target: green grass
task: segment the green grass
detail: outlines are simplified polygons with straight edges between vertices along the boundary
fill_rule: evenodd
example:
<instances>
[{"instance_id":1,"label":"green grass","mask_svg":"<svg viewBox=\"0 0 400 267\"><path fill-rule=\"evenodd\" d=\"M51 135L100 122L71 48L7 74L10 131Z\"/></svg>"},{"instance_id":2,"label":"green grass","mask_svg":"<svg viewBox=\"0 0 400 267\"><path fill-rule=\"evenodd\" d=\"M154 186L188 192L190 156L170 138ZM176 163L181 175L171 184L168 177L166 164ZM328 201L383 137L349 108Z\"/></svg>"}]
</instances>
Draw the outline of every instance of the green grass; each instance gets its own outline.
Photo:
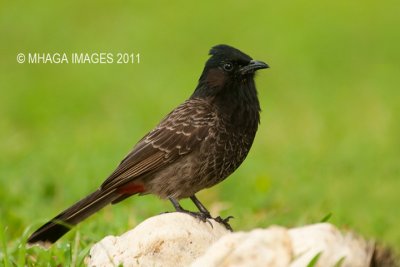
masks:
<instances>
[{"instance_id":1,"label":"green grass","mask_svg":"<svg viewBox=\"0 0 400 267\"><path fill-rule=\"evenodd\" d=\"M199 197L211 210L224 216L233 215L232 226L238 230L281 224L289 227L318 222L328 214L333 214L329 220L343 229L353 229L367 238L374 238L400 250L399 208L400 170L400 34L400 7L396 1L257 1L250 3L241 1L203 2L198 6L182 1L167 4L112 2L55 2L47 1L2 3L0 11L1 40L0 45L0 227L0 262L6 266L31 266L80 265L91 244L109 234L120 234L147 218L172 208L170 204L153 196L135 197L113 207L108 207L84 223L48 251L24 247L27 236L33 229L97 187L135 143L168 112L190 95L195 86L210 46L221 43L231 44L270 64L271 69L258 73L257 82L263 111L260 129L250 155L240 169L222 184L200 193ZM16 55L21 52L99 52L140 52L142 63L134 65L32 65L16 63Z\"/></svg>"}]
</instances>

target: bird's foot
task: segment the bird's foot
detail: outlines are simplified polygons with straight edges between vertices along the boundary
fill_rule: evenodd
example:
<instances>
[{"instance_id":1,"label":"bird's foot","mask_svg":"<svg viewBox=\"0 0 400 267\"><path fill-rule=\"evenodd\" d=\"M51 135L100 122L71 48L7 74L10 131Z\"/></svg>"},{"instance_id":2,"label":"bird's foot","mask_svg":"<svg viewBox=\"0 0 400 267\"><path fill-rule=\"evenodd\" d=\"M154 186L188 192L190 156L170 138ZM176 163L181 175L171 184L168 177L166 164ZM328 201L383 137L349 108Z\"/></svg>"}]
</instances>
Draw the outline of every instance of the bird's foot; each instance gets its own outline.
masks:
<instances>
[{"instance_id":1,"label":"bird's foot","mask_svg":"<svg viewBox=\"0 0 400 267\"><path fill-rule=\"evenodd\" d=\"M232 232L233 232L233 230L229 223L229 221L231 218L235 218L232 216L228 216L228 217L224 219L219 216L214 218L208 213L196 212L194 212L186 210L182 210L177 212L180 212L185 213L190 215L198 219L203 222L208 222L213 229L213 225L210 220L213 220L221 224L228 230Z\"/></svg>"},{"instance_id":2,"label":"bird's foot","mask_svg":"<svg viewBox=\"0 0 400 267\"><path fill-rule=\"evenodd\" d=\"M212 228L212 222L211 224L210 219L213 219L209 213L195 212L190 211L183 209L179 210L176 211L182 213L187 214L203 222L208 222Z\"/></svg>"},{"instance_id":3,"label":"bird's foot","mask_svg":"<svg viewBox=\"0 0 400 267\"><path fill-rule=\"evenodd\" d=\"M224 219L221 217L220 216L213 218L209 213L195 212L183 209L175 211L186 214L187 214L203 222L207 222L209 223L211 227L213 227L212 222L211 224L210 220L213 220L221 224L228 230L232 232L233 232L233 230L229 223L229 220L235 217L231 216L228 216L228 217ZM170 213L169 211L161 213L161 214Z\"/></svg>"},{"instance_id":4,"label":"bird's foot","mask_svg":"<svg viewBox=\"0 0 400 267\"><path fill-rule=\"evenodd\" d=\"M228 216L228 217L224 219L219 216L212 219L216 220L215 221L225 226L226 229L232 232L233 232L233 230L229 223L229 221L231 218L235 218L232 216Z\"/></svg>"},{"instance_id":5,"label":"bird's foot","mask_svg":"<svg viewBox=\"0 0 400 267\"><path fill-rule=\"evenodd\" d=\"M176 199L172 197L169 197L169 199L172 203L176 211L179 212L188 214L204 222L208 222L212 228L213 226L210 220L211 219L219 223L224 225L227 230L232 231L233 231L232 227L230 226L229 221L234 216L228 216L228 217L224 219L219 216L214 218L212 217L210 213L204 206L196 197L195 195L194 195L190 197L190 198L199 210L199 212L195 212L189 211L183 208L182 207Z\"/></svg>"},{"instance_id":6,"label":"bird's foot","mask_svg":"<svg viewBox=\"0 0 400 267\"><path fill-rule=\"evenodd\" d=\"M171 197L169 197L169 199L173 205L176 211L179 212L188 214L204 222L208 221L207 222L212 226L211 221L210 223L209 219L213 219L212 218L209 212L205 208L199 209L201 211L197 212L194 212L184 209L175 198Z\"/></svg>"}]
</instances>

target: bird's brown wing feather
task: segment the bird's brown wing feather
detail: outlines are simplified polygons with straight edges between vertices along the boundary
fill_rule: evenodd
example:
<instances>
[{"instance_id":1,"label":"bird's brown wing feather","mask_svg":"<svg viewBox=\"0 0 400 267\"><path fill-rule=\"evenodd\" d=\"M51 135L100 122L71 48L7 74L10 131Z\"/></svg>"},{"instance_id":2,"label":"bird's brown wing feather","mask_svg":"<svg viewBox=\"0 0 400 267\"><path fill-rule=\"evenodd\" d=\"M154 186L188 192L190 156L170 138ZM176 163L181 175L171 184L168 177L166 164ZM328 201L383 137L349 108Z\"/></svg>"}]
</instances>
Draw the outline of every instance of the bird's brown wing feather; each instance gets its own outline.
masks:
<instances>
[{"instance_id":1,"label":"bird's brown wing feather","mask_svg":"<svg viewBox=\"0 0 400 267\"><path fill-rule=\"evenodd\" d=\"M179 106L163 119L157 127L140 140L138 144L133 149L124 159L117 168L104 182L100 188L105 189L116 188L136 179L148 173L158 171L167 165L186 155L197 148L203 140L207 138L210 129L214 126L216 115L212 110L210 104L201 99L189 99Z\"/></svg>"}]
</instances>

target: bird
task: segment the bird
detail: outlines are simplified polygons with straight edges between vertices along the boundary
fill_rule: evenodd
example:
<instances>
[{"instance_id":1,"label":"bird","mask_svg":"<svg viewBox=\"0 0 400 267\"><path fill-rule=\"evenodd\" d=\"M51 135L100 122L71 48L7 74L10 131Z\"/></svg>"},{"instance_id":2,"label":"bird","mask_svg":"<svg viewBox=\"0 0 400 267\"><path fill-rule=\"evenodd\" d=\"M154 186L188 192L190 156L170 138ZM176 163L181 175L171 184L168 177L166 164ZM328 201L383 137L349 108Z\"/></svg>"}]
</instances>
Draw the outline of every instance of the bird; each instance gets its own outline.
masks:
<instances>
[{"instance_id":1,"label":"bird","mask_svg":"<svg viewBox=\"0 0 400 267\"><path fill-rule=\"evenodd\" d=\"M163 199L169 199L176 211L186 213L203 220L214 219L231 229L227 221L232 217L224 219L220 217L212 218L210 213L195 195L198 191L218 184L234 172L245 159L253 143L260 121L261 110L254 78L257 70L270 68L266 62L254 60L248 55L233 47L225 44L221 44L212 47L209 52L209 56L194 91L190 97L164 117L158 125L141 139L102 184L98 189L59 214L31 234L27 241L29 245L41 245L48 246L54 243L76 225L109 204L116 204L133 195L153 194ZM199 211L195 212L184 209L178 202L185 198L190 198Z\"/></svg>"}]
</instances>

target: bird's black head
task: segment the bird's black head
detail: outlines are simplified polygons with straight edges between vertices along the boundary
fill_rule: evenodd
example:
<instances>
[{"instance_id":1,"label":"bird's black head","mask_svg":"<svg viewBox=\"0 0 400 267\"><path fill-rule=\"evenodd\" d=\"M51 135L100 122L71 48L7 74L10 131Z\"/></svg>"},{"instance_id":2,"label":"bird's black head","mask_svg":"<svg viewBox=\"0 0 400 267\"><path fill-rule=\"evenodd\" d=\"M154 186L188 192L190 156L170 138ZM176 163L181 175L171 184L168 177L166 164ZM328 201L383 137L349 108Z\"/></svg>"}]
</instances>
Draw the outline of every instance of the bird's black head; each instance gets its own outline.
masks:
<instances>
[{"instance_id":1,"label":"bird's black head","mask_svg":"<svg viewBox=\"0 0 400 267\"><path fill-rule=\"evenodd\" d=\"M248 88L241 88L247 84L255 90L253 78L256 70L267 68L270 67L265 63L260 61L256 61L246 54L237 49L227 45L217 45L212 48L209 53L211 56L206 63L198 85L192 97L211 97L220 95L241 93L234 91L241 90L245 90Z\"/></svg>"}]
</instances>

